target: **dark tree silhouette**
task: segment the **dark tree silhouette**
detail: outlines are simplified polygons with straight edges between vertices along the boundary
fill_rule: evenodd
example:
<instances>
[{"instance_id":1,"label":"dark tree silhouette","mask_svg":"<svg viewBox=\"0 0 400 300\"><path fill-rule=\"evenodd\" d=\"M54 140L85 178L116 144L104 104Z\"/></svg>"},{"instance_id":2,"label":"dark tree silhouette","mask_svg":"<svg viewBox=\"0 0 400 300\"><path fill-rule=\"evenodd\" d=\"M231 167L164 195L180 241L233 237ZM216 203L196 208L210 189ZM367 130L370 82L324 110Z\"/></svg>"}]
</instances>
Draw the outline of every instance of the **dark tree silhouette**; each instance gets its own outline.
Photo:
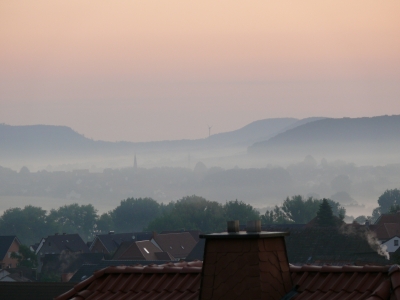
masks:
<instances>
[{"instance_id":1,"label":"dark tree silhouette","mask_svg":"<svg viewBox=\"0 0 400 300\"><path fill-rule=\"evenodd\" d=\"M317 213L317 223L319 226L326 227L334 226L338 223L337 222L333 214L332 208L329 203L327 199L324 198L321 203L319 209Z\"/></svg>"},{"instance_id":2,"label":"dark tree silhouette","mask_svg":"<svg viewBox=\"0 0 400 300\"><path fill-rule=\"evenodd\" d=\"M400 190L398 189L394 189L390 190L388 189L378 198L378 202L380 209L380 213L385 213L389 212L391 207L393 206L400 205Z\"/></svg>"}]
</instances>

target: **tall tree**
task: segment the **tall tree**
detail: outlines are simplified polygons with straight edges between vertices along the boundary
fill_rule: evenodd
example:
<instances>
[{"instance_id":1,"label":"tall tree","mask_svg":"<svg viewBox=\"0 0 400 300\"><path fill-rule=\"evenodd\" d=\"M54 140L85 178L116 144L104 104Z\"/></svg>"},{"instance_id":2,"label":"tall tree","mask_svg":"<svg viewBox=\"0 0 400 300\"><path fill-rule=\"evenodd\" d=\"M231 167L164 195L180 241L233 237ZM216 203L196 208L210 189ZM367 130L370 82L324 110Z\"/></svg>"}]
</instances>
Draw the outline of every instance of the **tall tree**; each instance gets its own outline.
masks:
<instances>
[{"instance_id":1,"label":"tall tree","mask_svg":"<svg viewBox=\"0 0 400 300\"><path fill-rule=\"evenodd\" d=\"M91 240L94 236L96 227L95 227L98 216L97 215L97 210L91 204L85 205L81 205L74 203L75 204L65 205L57 209L52 209L47 219L52 225L56 227L58 232L75 233L79 233L84 240Z\"/></svg>"},{"instance_id":2,"label":"tall tree","mask_svg":"<svg viewBox=\"0 0 400 300\"><path fill-rule=\"evenodd\" d=\"M324 198L321 203L319 209L317 213L317 223L319 226L326 227L338 225L333 214L332 208L329 203L328 200Z\"/></svg>"},{"instance_id":3,"label":"tall tree","mask_svg":"<svg viewBox=\"0 0 400 300\"><path fill-rule=\"evenodd\" d=\"M307 223L316 217L317 213L320 208L321 200L310 197L307 199L299 195L297 195L290 198L288 196L281 206L277 206L272 210L266 212L262 217L262 222L265 224L283 224L290 223L303 224ZM331 207L333 214L343 220L346 212L345 208L341 207L340 204L329 199L325 199Z\"/></svg>"},{"instance_id":4,"label":"tall tree","mask_svg":"<svg viewBox=\"0 0 400 300\"><path fill-rule=\"evenodd\" d=\"M224 203L226 204L222 207L224 208L225 218L227 221L232 220L238 220L242 224L246 224L248 220L249 221L254 220L258 220L259 218L259 212L253 208L250 204L247 204L241 201L235 200L236 201L231 201Z\"/></svg>"},{"instance_id":5,"label":"tall tree","mask_svg":"<svg viewBox=\"0 0 400 300\"><path fill-rule=\"evenodd\" d=\"M39 207L29 205L22 208L12 208L5 211L4 212L0 219L0 234L5 235L16 235L23 244L29 245L38 242L43 237L49 234L54 233L55 227L48 223L46 215L46 211Z\"/></svg>"},{"instance_id":6,"label":"tall tree","mask_svg":"<svg viewBox=\"0 0 400 300\"><path fill-rule=\"evenodd\" d=\"M112 218L115 229L118 232L123 232L142 231L148 224L150 222L158 216L160 215L160 205L154 200L150 198L128 198L127 200L122 200L119 206L117 207L110 213Z\"/></svg>"},{"instance_id":7,"label":"tall tree","mask_svg":"<svg viewBox=\"0 0 400 300\"><path fill-rule=\"evenodd\" d=\"M204 199L204 198L193 195L193 196L184 197L176 202L172 209L171 206L163 215L150 222L148 229L157 231L168 230L177 230L184 229L199 230L206 233L224 231L226 228L226 219L223 206L217 202Z\"/></svg>"},{"instance_id":8,"label":"tall tree","mask_svg":"<svg viewBox=\"0 0 400 300\"><path fill-rule=\"evenodd\" d=\"M261 216L261 220L262 224L286 224L293 223L293 221L287 217L287 216L280 207L276 206L271 210L267 210L264 215Z\"/></svg>"},{"instance_id":9,"label":"tall tree","mask_svg":"<svg viewBox=\"0 0 400 300\"><path fill-rule=\"evenodd\" d=\"M111 213L103 213L98 219L96 223L96 234L104 234L114 229L114 225L113 220Z\"/></svg>"},{"instance_id":10,"label":"tall tree","mask_svg":"<svg viewBox=\"0 0 400 300\"><path fill-rule=\"evenodd\" d=\"M388 213L393 205L400 205L400 190L398 189L394 189L390 190L388 189L378 198L378 202L380 210L380 213Z\"/></svg>"},{"instance_id":11,"label":"tall tree","mask_svg":"<svg viewBox=\"0 0 400 300\"><path fill-rule=\"evenodd\" d=\"M315 217L319 208L320 204L320 200L309 197L308 199L304 199L301 195L295 195L290 200L288 196L282 205L282 210L286 215L289 219L295 223L302 224L308 223L312 219Z\"/></svg>"}]
</instances>

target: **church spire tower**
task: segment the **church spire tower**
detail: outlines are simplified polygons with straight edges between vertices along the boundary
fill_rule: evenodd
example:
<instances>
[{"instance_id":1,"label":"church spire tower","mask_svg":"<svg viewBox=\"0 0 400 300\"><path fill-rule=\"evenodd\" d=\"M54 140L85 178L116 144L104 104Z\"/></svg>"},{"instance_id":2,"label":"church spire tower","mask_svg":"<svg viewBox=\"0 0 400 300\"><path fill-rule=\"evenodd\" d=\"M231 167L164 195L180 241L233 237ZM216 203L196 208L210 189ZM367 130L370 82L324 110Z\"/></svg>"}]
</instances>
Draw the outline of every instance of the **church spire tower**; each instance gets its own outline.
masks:
<instances>
[{"instance_id":1,"label":"church spire tower","mask_svg":"<svg viewBox=\"0 0 400 300\"><path fill-rule=\"evenodd\" d=\"M138 166L137 168L137 163L136 154L134 154L134 167L133 165L134 170L137 170Z\"/></svg>"}]
</instances>

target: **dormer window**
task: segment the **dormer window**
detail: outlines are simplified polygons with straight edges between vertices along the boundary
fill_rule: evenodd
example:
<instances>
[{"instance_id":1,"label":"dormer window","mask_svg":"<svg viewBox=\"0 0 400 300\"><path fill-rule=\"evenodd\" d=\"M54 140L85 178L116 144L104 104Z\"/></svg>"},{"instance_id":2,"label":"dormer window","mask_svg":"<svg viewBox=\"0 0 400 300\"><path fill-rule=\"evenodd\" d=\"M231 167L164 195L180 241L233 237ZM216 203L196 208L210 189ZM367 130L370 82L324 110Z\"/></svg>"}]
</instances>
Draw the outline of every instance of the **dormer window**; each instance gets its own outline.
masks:
<instances>
[{"instance_id":1,"label":"dormer window","mask_svg":"<svg viewBox=\"0 0 400 300\"><path fill-rule=\"evenodd\" d=\"M398 246L399 244L399 240L394 240L394 246Z\"/></svg>"}]
</instances>

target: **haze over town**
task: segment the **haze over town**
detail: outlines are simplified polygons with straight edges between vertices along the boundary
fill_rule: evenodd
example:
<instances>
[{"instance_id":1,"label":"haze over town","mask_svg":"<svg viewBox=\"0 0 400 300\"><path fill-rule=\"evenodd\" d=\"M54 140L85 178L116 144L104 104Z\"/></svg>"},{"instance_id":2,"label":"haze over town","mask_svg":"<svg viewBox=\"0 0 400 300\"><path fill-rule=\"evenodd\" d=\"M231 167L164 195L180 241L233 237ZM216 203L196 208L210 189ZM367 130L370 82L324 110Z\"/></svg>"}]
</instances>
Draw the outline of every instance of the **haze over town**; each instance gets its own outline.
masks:
<instances>
[{"instance_id":1,"label":"haze over town","mask_svg":"<svg viewBox=\"0 0 400 300\"><path fill-rule=\"evenodd\" d=\"M351 299L400 299L400 33L400 1L344 0L217 0L131 0L127 1L71 0L0 0L0 298L42 300L93 299Z\"/></svg>"},{"instance_id":2,"label":"haze over town","mask_svg":"<svg viewBox=\"0 0 400 300\"><path fill-rule=\"evenodd\" d=\"M285 198L296 194L335 198L346 206L350 215L369 214L376 205L377 197L387 189L396 187L400 175L398 155L399 146L400 84L400 3L396 1L293 1L202 1L198 3L176 0L166 2L156 1L105 2L91 1L25 1L0 2L0 109L1 159L4 189L0 197L2 211L11 207L33 204L49 209L68 202L93 203L102 212L108 211L124 198L148 196L165 203L187 195L197 194L219 202L238 199L262 209L282 202ZM142 184L135 184L138 174L133 170L135 155ZM66 184L66 178L73 175L77 179ZM118 177L115 182L110 173Z\"/></svg>"}]
</instances>

